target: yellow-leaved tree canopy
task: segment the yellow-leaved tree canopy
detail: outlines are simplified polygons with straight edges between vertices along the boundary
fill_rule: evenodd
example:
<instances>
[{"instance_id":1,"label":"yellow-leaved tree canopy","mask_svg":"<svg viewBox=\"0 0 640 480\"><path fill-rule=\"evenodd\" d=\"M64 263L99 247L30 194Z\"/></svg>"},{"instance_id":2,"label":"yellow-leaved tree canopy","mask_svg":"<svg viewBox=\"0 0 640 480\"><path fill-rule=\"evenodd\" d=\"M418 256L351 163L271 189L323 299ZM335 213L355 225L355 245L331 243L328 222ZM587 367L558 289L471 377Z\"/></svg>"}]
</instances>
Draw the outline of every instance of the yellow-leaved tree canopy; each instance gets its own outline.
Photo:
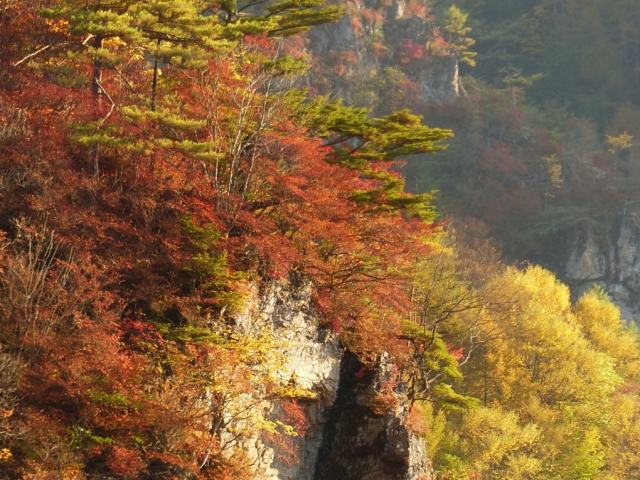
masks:
<instances>
[{"instance_id":1,"label":"yellow-leaved tree canopy","mask_svg":"<svg viewBox=\"0 0 640 480\"><path fill-rule=\"evenodd\" d=\"M479 406L454 411L436 397L428 408L422 408L431 428L427 438L433 460L445 479L483 478L500 479L609 479L636 478L640 469L640 457L637 453L640 430L637 392L640 355L635 329L621 320L619 309L609 301L604 291L595 287L572 306L569 289L543 268L531 266L523 270L511 267L475 286L468 284L469 295L479 301L474 305L477 321L466 325L476 333L467 338L467 348L474 348L472 359L460 366L461 375L448 381L458 393L479 399ZM462 328L451 319L438 327L444 332Z\"/></svg>"}]
</instances>

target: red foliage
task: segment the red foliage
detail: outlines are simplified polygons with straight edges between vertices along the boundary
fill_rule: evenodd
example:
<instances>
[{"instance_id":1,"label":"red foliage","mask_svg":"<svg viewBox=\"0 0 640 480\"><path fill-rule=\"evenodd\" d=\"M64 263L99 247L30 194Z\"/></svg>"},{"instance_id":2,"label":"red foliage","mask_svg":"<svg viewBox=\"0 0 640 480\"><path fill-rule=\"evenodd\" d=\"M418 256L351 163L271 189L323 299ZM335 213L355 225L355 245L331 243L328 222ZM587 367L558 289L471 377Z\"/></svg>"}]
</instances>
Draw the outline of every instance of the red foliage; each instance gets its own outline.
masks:
<instances>
[{"instance_id":1,"label":"red foliage","mask_svg":"<svg viewBox=\"0 0 640 480\"><path fill-rule=\"evenodd\" d=\"M280 405L283 413L283 421L293 427L298 436L304 437L309 426L303 405L297 400L283 400Z\"/></svg>"},{"instance_id":2,"label":"red foliage","mask_svg":"<svg viewBox=\"0 0 640 480\"><path fill-rule=\"evenodd\" d=\"M433 37L429 41L428 45L430 53L436 56L450 56L449 43L441 36L439 36L439 32L436 30Z\"/></svg>"},{"instance_id":3,"label":"red foliage","mask_svg":"<svg viewBox=\"0 0 640 480\"><path fill-rule=\"evenodd\" d=\"M411 39L405 39L398 45L396 51L401 63L408 63L412 61L418 60L424 57L425 53L425 46L420 44L414 44Z\"/></svg>"},{"instance_id":4,"label":"red foliage","mask_svg":"<svg viewBox=\"0 0 640 480\"><path fill-rule=\"evenodd\" d=\"M156 327L140 319L128 319L124 318L120 325L120 328L122 332L122 339L125 343L133 348L141 349L143 343L152 344L161 344L163 340Z\"/></svg>"},{"instance_id":5,"label":"red foliage","mask_svg":"<svg viewBox=\"0 0 640 480\"><path fill-rule=\"evenodd\" d=\"M382 41L375 41L372 46L372 51L377 58L381 59L385 58L388 54L389 50L385 47Z\"/></svg>"},{"instance_id":6,"label":"red foliage","mask_svg":"<svg viewBox=\"0 0 640 480\"><path fill-rule=\"evenodd\" d=\"M147 465L141 459L138 452L116 445L112 447L111 452L107 455L105 463L108 468L116 475L127 478L137 478L138 474Z\"/></svg>"},{"instance_id":7,"label":"red foliage","mask_svg":"<svg viewBox=\"0 0 640 480\"><path fill-rule=\"evenodd\" d=\"M611 159L604 155L600 154L597 154L592 157L592 162L594 166L598 169L608 173L614 173L611 163ZM614 172L619 176L621 176L621 172Z\"/></svg>"},{"instance_id":8,"label":"red foliage","mask_svg":"<svg viewBox=\"0 0 640 480\"><path fill-rule=\"evenodd\" d=\"M219 56L202 71L165 68L158 104L192 122L206 120L202 126L181 129L152 115L131 119L122 107L151 99L148 65L144 58L133 57L117 71L104 70L101 84L119 108L112 108L105 95L95 98L87 85L63 86L54 72L16 64L36 44L63 44L69 36L60 25L40 17L31 1L4 6L0 18L0 98L0 132L11 123L16 133L0 140L0 169L5 183L0 211L0 227L13 242L11 249L0 249L1 289L10 300L1 305L0 343L10 345L28 363L20 391L25 432L36 439L41 428L40 415L49 419L52 445L89 469L109 468L114 475L134 478L157 464L177 478L204 477L225 469L222 448L211 436L196 403L207 393L201 367L224 373L237 395L251 391L249 368L232 353L217 346L202 347L166 341L148 321L151 317L177 325L211 326L224 313L206 281L188 274L193 256L204 251L212 257L226 255L230 277L239 271L268 280L300 272L313 282L315 304L325 321L343 333L343 342L370 364L384 350L402 357L405 346L398 339L401 319L408 305L406 272L416 256L428 251L422 240L433 227L392 213L375 211L351 200L353 193L368 186L353 170L332 164L331 152L296 123L294 113L281 99L263 99L267 78L264 65L276 48L263 37L247 38L242 51ZM199 246L183 227L187 217L198 227L209 227L221 234L215 245ZM44 443L15 455L15 470L28 475L38 469L29 458L47 454ZM284 402L285 418L302 434L306 423L300 404ZM56 478L72 478L57 467L71 461L60 456L49 457L42 468ZM25 274L43 279L37 305L24 282ZM71 65L77 78L91 77L92 63L79 60ZM405 43L403 52L410 60L421 58L425 47ZM218 155L208 158L183 146L208 144ZM259 131L237 130L241 111L249 126L265 120ZM337 69L354 61L352 53L341 52L334 58ZM109 141L77 140L80 134L112 135ZM58 52L51 48L42 54L47 62L56 63ZM29 256L36 244L44 249L35 260ZM210 470L196 468L208 454ZM234 142L236 137L245 141L239 149Z\"/></svg>"},{"instance_id":9,"label":"red foliage","mask_svg":"<svg viewBox=\"0 0 640 480\"><path fill-rule=\"evenodd\" d=\"M305 57L307 55L305 49L305 38L299 34L294 36L290 36L283 39L284 53L298 59Z\"/></svg>"},{"instance_id":10,"label":"red foliage","mask_svg":"<svg viewBox=\"0 0 640 480\"><path fill-rule=\"evenodd\" d=\"M423 0L409 0L405 7L405 17L409 17L418 16L422 18L426 21L435 21L435 16L431 13L429 9L425 4Z\"/></svg>"},{"instance_id":11,"label":"red foliage","mask_svg":"<svg viewBox=\"0 0 640 480\"><path fill-rule=\"evenodd\" d=\"M296 437L304 437L309 426L304 406L297 400L286 399L278 402L278 420L293 427L296 435L286 435L266 434L265 437L271 444L278 453L279 460L288 465L293 465L299 460L299 443Z\"/></svg>"},{"instance_id":12,"label":"red foliage","mask_svg":"<svg viewBox=\"0 0 640 480\"><path fill-rule=\"evenodd\" d=\"M384 18L382 13L378 10L370 8L365 8L360 11L360 16L366 21L370 23L377 23L382 22Z\"/></svg>"},{"instance_id":13,"label":"red foliage","mask_svg":"<svg viewBox=\"0 0 640 480\"><path fill-rule=\"evenodd\" d=\"M455 348L455 346L447 344L447 348L448 352L455 360L459 360L463 358L464 358L464 353L465 347L463 347Z\"/></svg>"},{"instance_id":14,"label":"red foliage","mask_svg":"<svg viewBox=\"0 0 640 480\"><path fill-rule=\"evenodd\" d=\"M331 50L328 54L325 60L330 68L334 70L336 74L340 76L344 74L348 66L355 63L357 61L357 57L355 53L351 50L345 50L337 51Z\"/></svg>"},{"instance_id":15,"label":"red foliage","mask_svg":"<svg viewBox=\"0 0 640 480\"><path fill-rule=\"evenodd\" d=\"M510 147L506 144L502 142L496 141L492 147L481 147L480 154L479 165L488 170L494 170L503 172L510 175L518 173L527 173L527 169L523 162L512 155Z\"/></svg>"}]
</instances>

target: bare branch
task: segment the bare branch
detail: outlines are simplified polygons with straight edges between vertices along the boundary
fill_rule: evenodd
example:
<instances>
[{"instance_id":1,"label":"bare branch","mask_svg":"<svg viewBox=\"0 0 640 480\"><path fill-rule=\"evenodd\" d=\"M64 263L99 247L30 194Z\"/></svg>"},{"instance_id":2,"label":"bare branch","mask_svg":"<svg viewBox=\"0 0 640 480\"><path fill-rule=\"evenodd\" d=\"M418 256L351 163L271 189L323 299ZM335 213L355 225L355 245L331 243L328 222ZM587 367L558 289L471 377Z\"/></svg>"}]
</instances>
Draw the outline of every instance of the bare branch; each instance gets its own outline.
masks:
<instances>
[{"instance_id":1,"label":"bare branch","mask_svg":"<svg viewBox=\"0 0 640 480\"><path fill-rule=\"evenodd\" d=\"M65 42L58 44L49 44L26 56L20 60L12 64L13 66L17 66L21 64L31 58L51 48L55 47L59 47L68 45L73 42ZM96 35L90 34L80 43L84 46L86 46L87 42Z\"/></svg>"},{"instance_id":2,"label":"bare branch","mask_svg":"<svg viewBox=\"0 0 640 480\"><path fill-rule=\"evenodd\" d=\"M130 90L137 95L141 95L131 84L129 81L120 70L116 67L115 66L115 71L117 72L120 77L125 83Z\"/></svg>"},{"instance_id":3,"label":"bare branch","mask_svg":"<svg viewBox=\"0 0 640 480\"><path fill-rule=\"evenodd\" d=\"M14 63L13 62L13 66L17 66L29 59L53 47L55 45L48 45L44 47L43 47L36 51L28 55L19 61Z\"/></svg>"},{"instance_id":4,"label":"bare branch","mask_svg":"<svg viewBox=\"0 0 640 480\"><path fill-rule=\"evenodd\" d=\"M101 119L96 129L97 130L101 127L108 118L113 112L116 107L116 104L108 93L97 79L94 79L95 82L107 98L111 104L111 107L109 111L105 117Z\"/></svg>"}]
</instances>

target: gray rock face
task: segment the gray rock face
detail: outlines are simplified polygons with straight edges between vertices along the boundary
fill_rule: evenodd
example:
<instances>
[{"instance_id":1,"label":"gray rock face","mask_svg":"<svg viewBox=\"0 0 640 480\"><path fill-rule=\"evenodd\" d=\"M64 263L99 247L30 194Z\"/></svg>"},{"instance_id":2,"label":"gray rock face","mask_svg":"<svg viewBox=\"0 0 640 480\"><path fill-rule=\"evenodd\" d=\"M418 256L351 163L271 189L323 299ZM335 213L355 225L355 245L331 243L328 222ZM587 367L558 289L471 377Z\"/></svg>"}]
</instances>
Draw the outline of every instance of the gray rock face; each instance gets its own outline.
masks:
<instances>
[{"instance_id":1,"label":"gray rock face","mask_svg":"<svg viewBox=\"0 0 640 480\"><path fill-rule=\"evenodd\" d=\"M420 69L417 73L417 79L421 89L421 100L424 102L436 101L437 102L444 102L460 95L460 83L457 59L451 58L442 58L429 64L429 68Z\"/></svg>"},{"instance_id":2,"label":"gray rock face","mask_svg":"<svg viewBox=\"0 0 640 480\"><path fill-rule=\"evenodd\" d=\"M318 462L315 480L337 479L344 480L431 480L434 476L427 456L424 440L412 433L406 424L408 404L403 383L394 386L396 380L392 365L386 356L382 358L377 369L368 372L352 354L347 354L343 363L340 389L336 404L330 412L323 446Z\"/></svg>"},{"instance_id":3,"label":"gray rock face","mask_svg":"<svg viewBox=\"0 0 640 480\"><path fill-rule=\"evenodd\" d=\"M353 27L355 17L365 9L380 9L383 3L378 0L352 0L347 2L350 13L337 22L313 28L308 34L309 42L308 51L319 59L341 53L350 52L355 58L345 65L346 71L340 74L343 80L336 76L332 94L342 98L349 104L363 106L363 101L354 90L354 86L359 86L375 78L387 67L399 68L406 74L407 78L418 85L420 99L425 102L444 102L460 95L460 83L457 60L451 56L438 56L426 55L421 59L407 63L400 62L393 50L403 42L409 41L414 45L420 45L425 48L436 27L434 23L417 16L406 18L406 0L396 0L382 9L384 17L382 21L371 20L362 22L362 33L356 34ZM376 55L372 50L371 45L379 40L392 54L381 57Z\"/></svg>"},{"instance_id":4,"label":"gray rock face","mask_svg":"<svg viewBox=\"0 0 640 480\"><path fill-rule=\"evenodd\" d=\"M625 287L636 292L640 289L640 227L637 223L623 222L618 231L615 246L615 254L614 258L615 264L615 279Z\"/></svg>"},{"instance_id":5,"label":"gray rock face","mask_svg":"<svg viewBox=\"0 0 640 480\"><path fill-rule=\"evenodd\" d=\"M640 222L629 217L617 219L609 224L600 225L597 229L592 226L585 225L568 230L562 235L569 241L559 242L561 246L556 246L554 255L557 260L548 266L556 271L560 279L570 285L575 300L595 285L601 286L608 292L611 299L621 310L623 318L629 321L633 320L640 324Z\"/></svg>"},{"instance_id":6,"label":"gray rock face","mask_svg":"<svg viewBox=\"0 0 640 480\"><path fill-rule=\"evenodd\" d=\"M589 229L578 230L565 265L565 276L568 280L575 281L582 281L604 279L607 265L607 259L595 240L593 231Z\"/></svg>"},{"instance_id":7,"label":"gray rock face","mask_svg":"<svg viewBox=\"0 0 640 480\"><path fill-rule=\"evenodd\" d=\"M305 412L310 425L305 436L292 437L298 462L287 462L275 446L265 439L255 438L243 443L243 448L256 465L256 478L267 480L312 480L320 445L322 441L327 409L334 404L338 388L342 350L334 333L320 327L319 318L311 306L311 286L307 283L297 285L283 283L274 285L261 295L257 295L245 313L237 318L237 327L245 334L257 333L265 329L272 330L277 341L282 343L287 362L280 374L283 380L295 382L297 386L308 389L317 395L316 401L306 401Z\"/></svg>"},{"instance_id":8,"label":"gray rock face","mask_svg":"<svg viewBox=\"0 0 640 480\"><path fill-rule=\"evenodd\" d=\"M428 480L432 478L424 440L412 433L405 424L408 409L406 395L401 385L389 391L389 387L396 380L393 365L387 356L382 357L378 369L366 372L352 353L344 353L335 334L321 327L320 319L311 305L311 284L304 282L281 282L261 293L255 293L245 312L236 318L236 328L244 334L252 335L269 329L283 346L286 362L280 374L282 380L292 382L315 393L318 398L305 401L305 411L309 427L304 436L292 437L296 462L286 461L279 447L266 438L256 437L241 441L239 446L246 452L250 463L254 465L255 478L262 480ZM257 408L274 409L274 405L260 404Z\"/></svg>"}]
</instances>

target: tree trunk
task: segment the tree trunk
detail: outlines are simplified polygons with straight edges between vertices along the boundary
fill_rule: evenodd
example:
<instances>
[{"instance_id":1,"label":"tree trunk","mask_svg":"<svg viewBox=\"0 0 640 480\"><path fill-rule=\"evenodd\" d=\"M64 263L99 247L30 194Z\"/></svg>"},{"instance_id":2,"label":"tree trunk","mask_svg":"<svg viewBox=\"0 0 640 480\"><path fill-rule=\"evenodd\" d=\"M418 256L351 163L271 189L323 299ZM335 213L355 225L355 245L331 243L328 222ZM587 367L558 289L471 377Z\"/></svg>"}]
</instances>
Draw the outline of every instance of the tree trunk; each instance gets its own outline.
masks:
<instances>
[{"instance_id":1,"label":"tree trunk","mask_svg":"<svg viewBox=\"0 0 640 480\"><path fill-rule=\"evenodd\" d=\"M102 76L102 68L100 60L95 60L94 65L92 83L92 93L98 97L102 92L101 84ZM94 40L94 44L93 45L96 50L102 48L104 36L100 35L97 35Z\"/></svg>"}]
</instances>

